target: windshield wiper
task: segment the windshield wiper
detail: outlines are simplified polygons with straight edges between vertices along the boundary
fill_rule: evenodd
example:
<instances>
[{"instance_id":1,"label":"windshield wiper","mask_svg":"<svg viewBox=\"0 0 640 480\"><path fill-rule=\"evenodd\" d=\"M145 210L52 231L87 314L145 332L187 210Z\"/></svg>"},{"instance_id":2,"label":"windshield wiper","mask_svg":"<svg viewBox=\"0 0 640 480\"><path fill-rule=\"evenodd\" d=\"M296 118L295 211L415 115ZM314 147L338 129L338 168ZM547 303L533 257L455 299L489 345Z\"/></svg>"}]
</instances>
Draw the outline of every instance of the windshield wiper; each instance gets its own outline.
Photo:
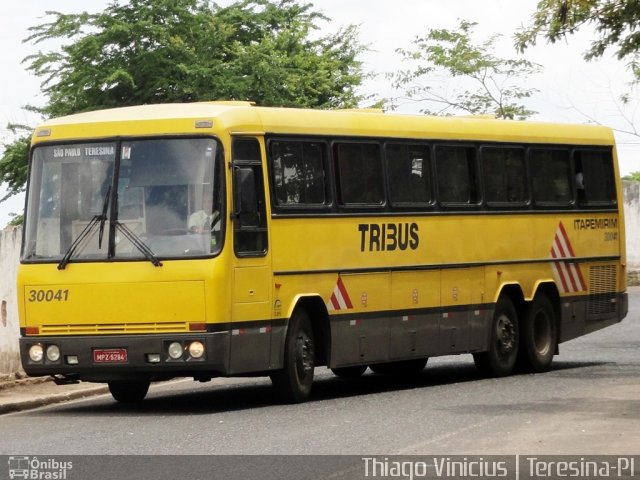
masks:
<instances>
[{"instance_id":1,"label":"windshield wiper","mask_svg":"<svg viewBox=\"0 0 640 480\"><path fill-rule=\"evenodd\" d=\"M102 209L101 214L95 215L71 244L65 253L65 254L57 266L58 270L63 270L70 261L77 248L90 233L96 224L100 223L98 247L101 248L105 222L107 218L107 213L111 191L111 186L109 186L106 193Z\"/></svg>"},{"instance_id":2,"label":"windshield wiper","mask_svg":"<svg viewBox=\"0 0 640 480\"><path fill-rule=\"evenodd\" d=\"M121 232L154 266L159 267L163 265L151 249L131 230L124 224L116 220L115 223L116 228L120 230Z\"/></svg>"},{"instance_id":3,"label":"windshield wiper","mask_svg":"<svg viewBox=\"0 0 640 480\"><path fill-rule=\"evenodd\" d=\"M105 223L106 223L107 216L106 216L108 208L111 191L112 186L109 186L106 193L101 215L100 224L98 243L98 248L101 249Z\"/></svg>"}]
</instances>

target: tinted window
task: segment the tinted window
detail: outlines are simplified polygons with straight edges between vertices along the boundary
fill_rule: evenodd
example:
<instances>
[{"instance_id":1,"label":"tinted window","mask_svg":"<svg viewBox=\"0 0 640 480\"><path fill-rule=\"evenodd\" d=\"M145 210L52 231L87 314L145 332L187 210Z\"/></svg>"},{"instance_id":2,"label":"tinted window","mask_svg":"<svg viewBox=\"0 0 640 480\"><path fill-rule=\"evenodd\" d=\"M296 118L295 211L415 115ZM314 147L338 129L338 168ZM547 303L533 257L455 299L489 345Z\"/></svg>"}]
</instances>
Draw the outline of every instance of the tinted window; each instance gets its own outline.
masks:
<instances>
[{"instance_id":1,"label":"tinted window","mask_svg":"<svg viewBox=\"0 0 640 480\"><path fill-rule=\"evenodd\" d=\"M380 153L380 148L378 144L350 143L352 144L336 144L335 149L339 186L339 192L341 203L346 205L353 204L359 204L382 205L384 198L384 194Z\"/></svg>"},{"instance_id":2,"label":"tinted window","mask_svg":"<svg viewBox=\"0 0 640 480\"><path fill-rule=\"evenodd\" d=\"M234 249L237 256L261 256L266 254L268 243L266 216L266 210L264 198L264 187L262 179L262 168L259 142L252 138L235 138L232 145L232 153L234 165L233 171L234 191Z\"/></svg>"},{"instance_id":3,"label":"tinted window","mask_svg":"<svg viewBox=\"0 0 640 480\"><path fill-rule=\"evenodd\" d=\"M390 193L391 204L426 204L432 201L429 164L430 152L428 146L400 144L386 144L385 149L385 154Z\"/></svg>"},{"instance_id":4,"label":"tinted window","mask_svg":"<svg viewBox=\"0 0 640 480\"><path fill-rule=\"evenodd\" d=\"M438 195L439 201L444 204L476 204L478 200L474 160L475 156L475 149L470 147L448 146L437 146L435 153L437 173Z\"/></svg>"},{"instance_id":5,"label":"tinted window","mask_svg":"<svg viewBox=\"0 0 640 480\"><path fill-rule=\"evenodd\" d=\"M234 161L253 161L260 162L261 159L260 146L258 142L252 139L234 139L233 144L233 153Z\"/></svg>"},{"instance_id":6,"label":"tinted window","mask_svg":"<svg viewBox=\"0 0 640 480\"><path fill-rule=\"evenodd\" d=\"M558 205L569 205L572 199L571 184L571 177L569 159L569 152L565 150L539 149L532 149L530 154L532 170L533 196L537 204Z\"/></svg>"},{"instance_id":7,"label":"tinted window","mask_svg":"<svg viewBox=\"0 0 640 480\"><path fill-rule=\"evenodd\" d=\"M576 176L576 184L578 199L581 204L611 204L616 202L614 176L611 152L601 151L578 150L574 153Z\"/></svg>"},{"instance_id":8,"label":"tinted window","mask_svg":"<svg viewBox=\"0 0 640 480\"><path fill-rule=\"evenodd\" d=\"M324 144L315 142L285 141L275 141L271 143L270 153L272 165L275 197L277 204L285 206L310 205L323 205L327 203L325 183L324 156Z\"/></svg>"},{"instance_id":9,"label":"tinted window","mask_svg":"<svg viewBox=\"0 0 640 480\"><path fill-rule=\"evenodd\" d=\"M526 203L525 159L524 150L520 148L505 148L483 147L481 151L481 155L485 188L485 196L487 203L512 204L522 204Z\"/></svg>"}]
</instances>

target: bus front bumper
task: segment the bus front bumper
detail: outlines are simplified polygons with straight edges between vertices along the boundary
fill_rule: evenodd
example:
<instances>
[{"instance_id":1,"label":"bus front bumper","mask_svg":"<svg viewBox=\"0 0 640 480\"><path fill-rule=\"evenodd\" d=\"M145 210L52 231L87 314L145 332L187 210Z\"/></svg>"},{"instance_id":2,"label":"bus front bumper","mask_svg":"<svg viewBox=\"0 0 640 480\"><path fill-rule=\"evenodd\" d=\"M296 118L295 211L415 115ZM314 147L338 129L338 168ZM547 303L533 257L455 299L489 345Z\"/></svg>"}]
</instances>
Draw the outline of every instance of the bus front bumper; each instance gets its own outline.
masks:
<instances>
[{"instance_id":1,"label":"bus front bumper","mask_svg":"<svg viewBox=\"0 0 640 480\"><path fill-rule=\"evenodd\" d=\"M228 374L229 343L229 332L204 333L198 334L106 335L84 336L37 336L20 338L20 351L22 364L26 373L31 376L54 375L81 380L99 382L147 377L152 380L183 376L215 376ZM195 358L190 353L190 345L195 342L200 342L205 347L201 357ZM40 348L42 352L42 360L33 359L29 351L35 346L35 354ZM181 351L179 358L174 358ZM195 353L198 349L191 350Z\"/></svg>"}]
</instances>

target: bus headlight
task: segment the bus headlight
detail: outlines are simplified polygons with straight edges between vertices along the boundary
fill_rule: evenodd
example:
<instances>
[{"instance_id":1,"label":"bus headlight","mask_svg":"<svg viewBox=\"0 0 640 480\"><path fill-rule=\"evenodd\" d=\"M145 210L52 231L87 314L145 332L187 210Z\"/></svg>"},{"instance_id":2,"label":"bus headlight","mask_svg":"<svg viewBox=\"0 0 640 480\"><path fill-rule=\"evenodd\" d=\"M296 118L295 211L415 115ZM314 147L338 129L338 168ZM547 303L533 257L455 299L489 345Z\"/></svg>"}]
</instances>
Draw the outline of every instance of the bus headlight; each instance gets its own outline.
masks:
<instances>
[{"instance_id":1,"label":"bus headlight","mask_svg":"<svg viewBox=\"0 0 640 480\"><path fill-rule=\"evenodd\" d=\"M168 353L170 358L176 360L182 358L183 354L183 348L181 343L177 342L173 342L169 345L168 349Z\"/></svg>"},{"instance_id":2,"label":"bus headlight","mask_svg":"<svg viewBox=\"0 0 640 480\"><path fill-rule=\"evenodd\" d=\"M58 362L61 356L59 347L56 345L51 345L47 347L46 352L46 357L48 361L53 362Z\"/></svg>"},{"instance_id":3,"label":"bus headlight","mask_svg":"<svg viewBox=\"0 0 640 480\"><path fill-rule=\"evenodd\" d=\"M32 362L41 362L43 359L44 353L43 348L41 344L33 344L29 349L29 357Z\"/></svg>"},{"instance_id":4,"label":"bus headlight","mask_svg":"<svg viewBox=\"0 0 640 480\"><path fill-rule=\"evenodd\" d=\"M203 343L199 341L194 341L190 343L188 348L190 356L195 359L197 359L201 358L204 354L205 348Z\"/></svg>"}]
</instances>

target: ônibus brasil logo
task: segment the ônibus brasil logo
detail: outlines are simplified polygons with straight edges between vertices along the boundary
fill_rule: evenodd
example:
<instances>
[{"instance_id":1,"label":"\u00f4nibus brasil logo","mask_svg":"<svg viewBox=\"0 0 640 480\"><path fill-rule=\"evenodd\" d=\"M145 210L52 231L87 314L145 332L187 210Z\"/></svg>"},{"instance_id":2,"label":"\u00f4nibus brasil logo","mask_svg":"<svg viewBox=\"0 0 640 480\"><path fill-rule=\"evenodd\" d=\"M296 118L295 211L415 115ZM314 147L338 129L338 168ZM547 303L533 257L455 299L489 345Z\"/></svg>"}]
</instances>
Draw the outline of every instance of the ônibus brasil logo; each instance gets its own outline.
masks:
<instances>
[{"instance_id":1,"label":"\u00f4nibus brasil logo","mask_svg":"<svg viewBox=\"0 0 640 480\"><path fill-rule=\"evenodd\" d=\"M8 460L9 476L10 480L17 479L42 480L64 480L68 479L68 471L74 467L71 461L62 461L51 458L41 459L37 457L21 456L10 456Z\"/></svg>"}]
</instances>

